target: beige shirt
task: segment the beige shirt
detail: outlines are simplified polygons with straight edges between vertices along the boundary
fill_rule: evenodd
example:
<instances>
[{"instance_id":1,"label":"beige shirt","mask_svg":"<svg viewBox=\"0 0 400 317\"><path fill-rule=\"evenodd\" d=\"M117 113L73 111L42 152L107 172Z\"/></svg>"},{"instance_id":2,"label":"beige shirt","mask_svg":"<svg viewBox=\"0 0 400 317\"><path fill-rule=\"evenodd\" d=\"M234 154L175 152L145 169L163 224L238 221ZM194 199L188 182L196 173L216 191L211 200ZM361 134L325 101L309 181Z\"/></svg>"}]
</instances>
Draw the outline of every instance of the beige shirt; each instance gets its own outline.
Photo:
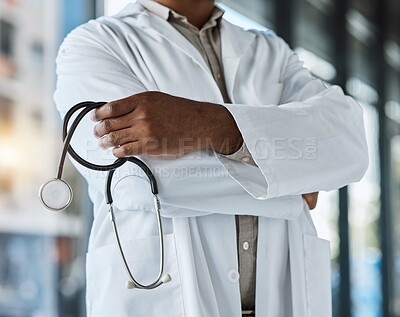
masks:
<instances>
[{"instance_id":1,"label":"beige shirt","mask_svg":"<svg viewBox=\"0 0 400 317\"><path fill-rule=\"evenodd\" d=\"M231 102L227 92L224 76L221 54L220 23L224 11L217 6L206 23L200 30L188 22L187 18L156 2L152 1L144 1L142 0L138 2L143 5L146 9L168 21L173 26L199 51L207 63L212 74L219 88L225 103ZM255 310L255 305L256 258L257 246L258 218L253 216L236 216L239 271L240 277L240 288L242 304L242 310ZM248 151L244 144L240 150L233 154L226 157L247 163L254 164Z\"/></svg>"}]
</instances>

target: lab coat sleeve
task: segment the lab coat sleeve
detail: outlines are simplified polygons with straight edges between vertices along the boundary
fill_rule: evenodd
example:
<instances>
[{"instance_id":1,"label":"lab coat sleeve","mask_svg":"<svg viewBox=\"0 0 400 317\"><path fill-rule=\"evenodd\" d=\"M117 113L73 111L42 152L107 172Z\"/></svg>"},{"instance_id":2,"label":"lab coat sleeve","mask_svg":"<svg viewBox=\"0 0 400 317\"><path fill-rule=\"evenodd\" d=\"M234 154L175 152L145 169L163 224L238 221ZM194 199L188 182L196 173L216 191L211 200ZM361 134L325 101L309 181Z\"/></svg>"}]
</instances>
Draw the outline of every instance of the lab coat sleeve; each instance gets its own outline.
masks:
<instances>
[{"instance_id":1,"label":"lab coat sleeve","mask_svg":"<svg viewBox=\"0 0 400 317\"><path fill-rule=\"evenodd\" d=\"M266 201L259 201L246 192L235 180L230 177L213 152L201 151L178 159L141 157L154 172L158 182L163 216L170 217L200 216L212 213L263 215L276 218L296 218L302 206L301 196L292 196ZM148 90L143 84L114 52L103 44L104 38L110 37L107 28L94 21L70 33L60 47L57 59L57 84L54 97L57 108L62 118L74 104L87 100L100 101L116 100ZM118 184L118 190L114 191L114 206L122 210L153 210L150 189L143 191L143 183L134 177L123 177L129 175L142 176L133 164L126 164L115 172L113 184ZM102 151L93 135L94 122L85 117L79 126L71 143L75 149L83 158L98 164L109 164L115 160L111 151ZM96 191L103 194L107 173L94 171L84 168L72 160L76 168L87 180L91 192ZM255 166L252 173L256 179L260 177ZM136 189L142 194L138 195Z\"/></svg>"},{"instance_id":2,"label":"lab coat sleeve","mask_svg":"<svg viewBox=\"0 0 400 317\"><path fill-rule=\"evenodd\" d=\"M285 43L275 35L265 35L265 41L275 41L274 45L278 45L280 49L279 53L283 61L281 80L282 93L279 104L268 104L257 106L246 104L224 104L233 116L259 170L263 177L259 178L248 177L249 166L231 161L217 154L221 162L232 177L257 199L261 199L314 192L324 190L334 190L361 179L368 167L368 155L361 106L350 97L345 95L340 87L336 86L325 88L321 81L314 78Z\"/></svg>"}]
</instances>

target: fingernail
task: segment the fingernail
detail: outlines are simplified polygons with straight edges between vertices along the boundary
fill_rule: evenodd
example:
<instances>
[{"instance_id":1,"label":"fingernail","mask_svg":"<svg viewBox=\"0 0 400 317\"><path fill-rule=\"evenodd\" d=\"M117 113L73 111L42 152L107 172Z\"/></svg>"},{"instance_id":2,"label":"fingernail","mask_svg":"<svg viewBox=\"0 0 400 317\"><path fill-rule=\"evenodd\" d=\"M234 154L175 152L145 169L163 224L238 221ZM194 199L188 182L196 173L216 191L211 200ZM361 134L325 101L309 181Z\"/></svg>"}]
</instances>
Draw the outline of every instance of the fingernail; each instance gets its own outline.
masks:
<instances>
[{"instance_id":1,"label":"fingernail","mask_svg":"<svg viewBox=\"0 0 400 317\"><path fill-rule=\"evenodd\" d=\"M121 157L121 153L122 154L119 149L119 147L116 147L112 149L112 152L115 157Z\"/></svg>"},{"instance_id":2,"label":"fingernail","mask_svg":"<svg viewBox=\"0 0 400 317\"><path fill-rule=\"evenodd\" d=\"M107 149L107 146L104 145L105 140L104 142L104 140L109 136L107 135L104 136L99 139L99 143L98 143L100 148L104 150Z\"/></svg>"},{"instance_id":3,"label":"fingernail","mask_svg":"<svg viewBox=\"0 0 400 317\"><path fill-rule=\"evenodd\" d=\"M93 121L97 121L96 116L96 110L92 110L90 113L90 119Z\"/></svg>"}]
</instances>

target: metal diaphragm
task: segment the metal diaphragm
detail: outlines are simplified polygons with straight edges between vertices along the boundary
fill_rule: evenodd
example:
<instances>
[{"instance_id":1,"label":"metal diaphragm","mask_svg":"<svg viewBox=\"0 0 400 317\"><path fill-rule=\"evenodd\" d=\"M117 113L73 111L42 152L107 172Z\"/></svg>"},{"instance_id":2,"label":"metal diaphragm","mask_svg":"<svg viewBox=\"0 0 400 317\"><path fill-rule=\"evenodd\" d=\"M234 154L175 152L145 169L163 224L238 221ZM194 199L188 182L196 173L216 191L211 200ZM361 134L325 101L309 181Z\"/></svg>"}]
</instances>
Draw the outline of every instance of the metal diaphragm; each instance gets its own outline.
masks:
<instances>
[{"instance_id":1,"label":"metal diaphragm","mask_svg":"<svg viewBox=\"0 0 400 317\"><path fill-rule=\"evenodd\" d=\"M69 206L72 201L73 194L72 189L68 183L61 179L55 178L49 180L40 187L39 192L39 197L43 205L48 209L54 211L60 211L65 209Z\"/></svg>"}]
</instances>

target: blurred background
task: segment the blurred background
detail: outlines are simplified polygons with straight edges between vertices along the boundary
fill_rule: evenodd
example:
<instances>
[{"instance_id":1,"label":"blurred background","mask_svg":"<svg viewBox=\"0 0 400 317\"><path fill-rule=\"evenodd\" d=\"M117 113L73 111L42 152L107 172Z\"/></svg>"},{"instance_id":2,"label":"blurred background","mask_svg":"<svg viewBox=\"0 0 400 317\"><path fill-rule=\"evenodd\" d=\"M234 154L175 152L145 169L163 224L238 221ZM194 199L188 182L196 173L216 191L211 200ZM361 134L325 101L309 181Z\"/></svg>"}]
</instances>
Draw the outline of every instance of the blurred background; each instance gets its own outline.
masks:
<instances>
[{"instance_id":1,"label":"blurred background","mask_svg":"<svg viewBox=\"0 0 400 317\"><path fill-rule=\"evenodd\" d=\"M332 251L332 277L334 317L359 317L400 316L400 201L400 0L224 0L220 4L226 11L225 18L246 28L271 29L287 41L315 76L322 79L327 85L338 84L361 103L364 109L366 130L369 144L370 165L367 173L361 182L335 192L321 193L317 209L313 215L320 237L331 240ZM130 1L126 0L0 0L0 317L85 316L85 303L84 260L91 223L90 204L86 192L86 184L69 164L64 175L75 190L74 202L65 213L52 213L44 210L37 199L38 189L43 181L54 176L61 146L61 122L55 109L52 97L55 86L55 59L59 45L66 34L78 25L98 16L115 14Z\"/></svg>"}]
</instances>

